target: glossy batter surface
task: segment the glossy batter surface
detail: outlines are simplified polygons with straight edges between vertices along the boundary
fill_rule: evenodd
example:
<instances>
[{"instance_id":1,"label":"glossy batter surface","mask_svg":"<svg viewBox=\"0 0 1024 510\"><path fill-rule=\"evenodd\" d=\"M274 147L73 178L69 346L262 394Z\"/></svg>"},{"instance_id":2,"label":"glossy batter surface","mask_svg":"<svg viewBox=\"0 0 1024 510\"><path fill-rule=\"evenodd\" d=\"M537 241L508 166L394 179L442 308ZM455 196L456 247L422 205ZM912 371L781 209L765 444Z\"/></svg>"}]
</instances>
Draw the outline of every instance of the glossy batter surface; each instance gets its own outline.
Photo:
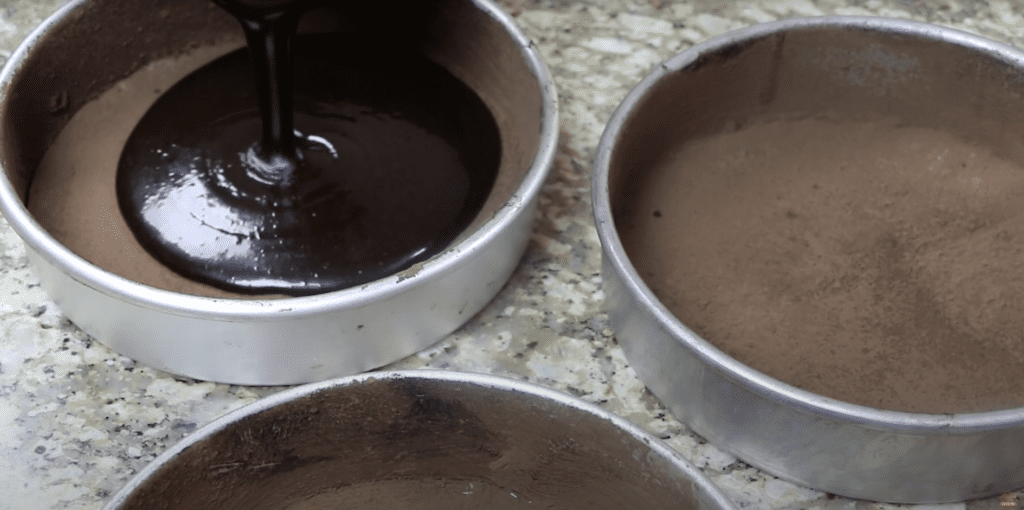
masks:
<instances>
[{"instance_id":1,"label":"glossy batter surface","mask_svg":"<svg viewBox=\"0 0 1024 510\"><path fill-rule=\"evenodd\" d=\"M175 85L156 102L132 133L121 158L117 184L121 210L143 246L165 264L188 277L236 292L307 294L345 288L393 274L442 250L472 219L490 191L500 158L497 128L487 109L472 91L439 66L418 55L404 52L366 58L348 50L354 42L331 34L299 37L295 41L295 131L299 160L290 182L261 178L252 143L260 138L261 122L246 52L241 50L216 60Z\"/></svg>"}]
</instances>

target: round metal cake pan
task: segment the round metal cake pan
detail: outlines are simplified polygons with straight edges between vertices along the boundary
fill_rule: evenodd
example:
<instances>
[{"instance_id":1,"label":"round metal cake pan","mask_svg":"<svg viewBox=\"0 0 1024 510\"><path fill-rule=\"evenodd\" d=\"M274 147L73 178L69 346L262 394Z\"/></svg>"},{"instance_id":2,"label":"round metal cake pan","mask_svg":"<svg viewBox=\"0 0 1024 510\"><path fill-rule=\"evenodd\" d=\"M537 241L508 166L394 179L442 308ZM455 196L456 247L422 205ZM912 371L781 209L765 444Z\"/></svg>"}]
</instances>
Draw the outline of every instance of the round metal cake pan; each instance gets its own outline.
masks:
<instances>
[{"instance_id":1,"label":"round metal cake pan","mask_svg":"<svg viewBox=\"0 0 1024 510\"><path fill-rule=\"evenodd\" d=\"M573 397L535 385L487 375L425 370L371 373L295 388L272 396L221 417L163 453L115 495L106 510L155 509L208 509L351 508L412 508L547 508L732 510L733 506L703 474L669 447L626 420Z\"/></svg>"},{"instance_id":2,"label":"round metal cake pan","mask_svg":"<svg viewBox=\"0 0 1024 510\"><path fill-rule=\"evenodd\" d=\"M528 241L537 194L554 157L558 131L556 92L538 52L504 12L487 0L437 0L373 5L335 1L302 19L322 31L345 25L331 9L360 9L360 19L383 24L378 33L399 34L391 43L412 45L475 90L492 112L501 132L502 158L497 182L482 212L460 238L438 255L401 273L357 287L313 296L257 299L204 297L145 285L87 261L70 250L40 225L26 207L27 192L40 159L72 115L86 103L147 63L229 40L243 45L239 24L208 0L152 0L125 3L118 0L72 1L49 18L22 43L0 71L0 166L0 211L25 242L29 260L45 290L77 326L115 350L158 369L195 378L237 384L295 384L346 375L378 367L423 349L459 327L493 298L516 267Z\"/></svg>"},{"instance_id":3,"label":"round metal cake pan","mask_svg":"<svg viewBox=\"0 0 1024 510\"><path fill-rule=\"evenodd\" d=\"M610 320L629 361L653 393L698 434L756 467L786 479L834 494L877 501L919 503L960 501L1002 493L1024 486L1024 408L961 414L919 414L876 409L821 396L773 379L725 354L678 320L648 287L629 258L616 227L616 206L630 200L627 184L659 158L693 138L760 117L828 111L852 119L864 113L880 113L951 131L982 128L1011 155L1020 156L1024 87L1024 55L1019 50L980 37L929 24L894 19L859 17L820 17L773 22L735 31L699 44L663 63L630 92L611 119L598 147L593 198L597 227L603 246L603 276ZM785 85L799 82L819 84L812 91L794 95Z\"/></svg>"}]
</instances>

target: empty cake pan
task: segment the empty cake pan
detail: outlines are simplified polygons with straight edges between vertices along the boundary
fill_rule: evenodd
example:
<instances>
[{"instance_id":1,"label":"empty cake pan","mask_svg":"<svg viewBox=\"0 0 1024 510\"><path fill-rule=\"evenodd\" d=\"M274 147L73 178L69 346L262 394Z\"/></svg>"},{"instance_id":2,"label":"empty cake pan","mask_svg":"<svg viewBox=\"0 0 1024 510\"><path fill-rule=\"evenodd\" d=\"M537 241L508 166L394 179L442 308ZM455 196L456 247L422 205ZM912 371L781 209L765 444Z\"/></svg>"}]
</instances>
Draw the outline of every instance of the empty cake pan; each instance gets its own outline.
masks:
<instances>
[{"instance_id":1,"label":"empty cake pan","mask_svg":"<svg viewBox=\"0 0 1024 510\"><path fill-rule=\"evenodd\" d=\"M478 216L451 245L434 257L391 276L349 289L306 297L240 296L206 289L172 275L150 279L138 270L146 256L104 224L82 236L102 253L88 260L67 246L26 208L34 174L51 146L74 115L126 79L157 68L182 75L224 53L241 47L244 39L238 23L209 0L153 0L129 3L107 0L71 1L33 32L7 61L0 76L0 166L0 210L27 245L28 257L42 285L74 323L109 347L155 368L200 379L239 384L294 384L350 374L387 364L422 349L456 329L482 308L502 287L518 263L528 241L536 197L553 158L558 131L556 93L538 53L506 14L487 0L442 0L374 6L330 1L302 18L299 31L344 31L359 23L359 31L379 37L360 50L373 51L375 45L408 45L439 64L476 92L491 111L500 131L501 161L496 183ZM100 186L96 195L82 198L87 210L70 215L106 221L89 207L116 208L109 187ZM99 107L105 127L132 121L122 108ZM157 82L139 88L166 89L171 83ZM183 284L188 290L164 285L170 279ZM67 172L82 158L71 158Z\"/></svg>"},{"instance_id":2,"label":"empty cake pan","mask_svg":"<svg viewBox=\"0 0 1024 510\"><path fill-rule=\"evenodd\" d=\"M1020 166L1024 159L1024 54L1014 48L940 26L886 18L822 17L765 23L708 40L666 61L634 88L615 112L601 140L595 165L594 210L604 253L603 274L610 320L630 363L654 394L694 431L743 460L777 476L827 492L876 501L917 503L963 501L1024 487L1024 407L1019 395L1018 352L1024 345L1016 317L1020 314L1018 257L1009 254L999 272L989 258L1018 251ZM681 180L676 196L658 195L671 177ZM811 339L805 347L794 341L802 335ZM900 137L933 136L930 142Z\"/></svg>"},{"instance_id":3,"label":"empty cake pan","mask_svg":"<svg viewBox=\"0 0 1024 510\"><path fill-rule=\"evenodd\" d=\"M567 395L530 384L484 375L437 371L372 373L295 388L272 396L227 415L202 428L157 458L112 498L107 510L151 509L376 508L549 508L730 510L734 507L710 481L676 452L626 420Z\"/></svg>"}]
</instances>

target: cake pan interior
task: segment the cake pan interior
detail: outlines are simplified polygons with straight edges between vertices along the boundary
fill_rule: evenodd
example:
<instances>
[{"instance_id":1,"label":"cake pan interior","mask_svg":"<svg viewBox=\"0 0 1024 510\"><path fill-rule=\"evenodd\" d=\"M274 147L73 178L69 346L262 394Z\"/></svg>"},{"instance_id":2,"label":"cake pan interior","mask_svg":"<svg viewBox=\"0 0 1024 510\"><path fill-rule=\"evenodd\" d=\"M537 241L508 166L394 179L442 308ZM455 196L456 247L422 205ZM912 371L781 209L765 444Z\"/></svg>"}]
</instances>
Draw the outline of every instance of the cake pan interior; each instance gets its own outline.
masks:
<instances>
[{"instance_id":1,"label":"cake pan interior","mask_svg":"<svg viewBox=\"0 0 1024 510\"><path fill-rule=\"evenodd\" d=\"M563 394L532 385L490 376L437 371L373 373L292 389L232 413L193 434L157 459L114 497L107 510L170 509L457 508L733 509L732 505L698 471L669 448L625 420Z\"/></svg>"},{"instance_id":2,"label":"cake pan interior","mask_svg":"<svg viewBox=\"0 0 1024 510\"><path fill-rule=\"evenodd\" d=\"M167 58L181 58L180 70L163 72L170 80L245 44L239 24L213 2L198 0L171 4L157 0L132 6L96 0L71 5L44 24L45 34L29 45L9 88L9 106L4 109L5 169L15 191L24 201L32 188L36 169L69 120L83 107L129 76ZM537 106L540 99L537 78L516 53L518 43L485 9L471 1L399 2L393 10L331 2L302 16L299 33L334 32L355 34L366 47L361 51L385 58L396 48L409 48L439 63L480 95L500 126L502 151L501 168L489 199L460 239L467 237L495 215L521 185L539 148ZM152 264L146 252L117 221L110 225L86 223L97 239L80 241L55 229L54 236L75 239L72 251L108 272L161 289L220 298L253 298L191 283L166 272L148 269ZM105 106L134 113L114 114L103 123L132 126L151 98L140 95L138 113L132 99L116 100ZM59 212L35 211L36 218L46 225L62 225ZM90 216L119 214L94 205L80 205L86 199L62 205L86 208ZM136 85L164 89L173 84L159 75ZM523 94L510 96L502 83L522 86ZM74 188L57 190L35 189L35 193L74 193ZM80 153L81 158L108 158L107 153ZM124 134L115 127L102 134L116 139ZM104 194L92 201L105 203L115 199ZM122 27L130 25L140 29L126 32ZM506 65L490 66L492 61L503 61ZM74 166L67 173L82 171ZM469 52L462 45L475 47Z\"/></svg>"},{"instance_id":3,"label":"cake pan interior","mask_svg":"<svg viewBox=\"0 0 1024 510\"><path fill-rule=\"evenodd\" d=\"M649 247L636 242L642 223L678 221L668 209L646 208L645 193L662 185L651 176L669 167L683 175L708 175L732 164L722 158L703 167L673 166L695 141L763 130L767 140L784 139L789 125L866 126L898 133L934 131L1013 166L1024 161L1020 139L1024 69L1019 50L967 34L926 24L881 18L825 17L766 23L709 40L665 62L633 90L613 116L597 153L594 194L595 213L604 250L604 270L610 319L628 358L651 391L697 432L746 461L779 476L825 491L868 500L915 503L965 500L1020 488L1022 412L1007 372L987 374L1007 388L1006 398L974 405L964 396L958 407L942 408L943 400L954 393L935 383L937 406L905 407L882 399L874 406L854 392L839 396L816 393L772 377L726 353L723 339L702 336L719 296L700 297L711 281L724 282L740 294L757 294L756 281L780 274L779 266L797 273L817 265L815 240L795 235L767 241L739 236L735 247L773 248L794 242L773 265L749 266L728 250L713 251L701 237L671 239L643 233L639 237L701 254L708 263L703 282L692 273L657 273ZM801 201L821 189L848 200L832 207L857 209L861 202L830 188L829 174L816 186L774 182L758 167L738 165L720 187L722 201L693 190L675 201L707 204L685 210L696 216L738 205L751 207L751 217L776 215L784 222L813 216ZM826 298L767 292L722 316L724 322L738 323L774 313L775 302L805 300L805 310L822 310L794 323L830 322ZM863 264L849 281L826 282L837 291L845 284L876 289L867 296L884 297L883 287L925 302L915 283L930 279L927 271L904 271L912 283L900 284L898 270L887 273ZM962 324L930 312L896 328L912 337L893 336L895 342L915 340L925 346ZM848 252L892 249L891 268L915 258L926 248L907 245L902 232L889 235L890 245L847 242ZM928 368L930 351L919 350L921 380L907 383L925 389L944 374ZM779 349L791 369L816 368L806 349ZM1016 190L1012 185L965 180L963 188L992 196ZM960 285L941 295L945 301L967 299L970 283L950 270L942 273ZM757 346L772 342L773 328L766 327L736 343ZM772 210L734 197L778 192ZM709 231L746 228L706 217L693 228ZM824 328L817 341L841 354L844 347L830 343L836 331ZM700 305L682 321L675 312L684 298ZM845 158L836 151L814 161L834 164L838 176ZM974 219L951 214L946 234ZM672 277L680 281L673 296L657 289ZM979 350L959 345L955 361ZM887 338L871 337L850 346L857 349ZM821 376L838 380L845 375L840 367ZM882 385L887 380L872 375L861 383ZM863 189L888 185L887 175ZM747 152L783 150L769 144ZM891 201L894 209L904 208L909 199ZM867 314L855 320L878 322L877 315ZM1015 337L997 348L1014 349ZM858 224L841 224L837 229L858 229ZM994 344L998 340L981 332L978 336ZM1004 279L1012 284L1016 277L1011 269ZM789 176L800 174L801 168L788 168ZM873 284L856 282L879 275ZM1006 217L1010 230L1020 223ZM908 170L893 167L892 177ZM967 264L965 274L980 274ZM779 280L776 289L794 283Z\"/></svg>"}]
</instances>

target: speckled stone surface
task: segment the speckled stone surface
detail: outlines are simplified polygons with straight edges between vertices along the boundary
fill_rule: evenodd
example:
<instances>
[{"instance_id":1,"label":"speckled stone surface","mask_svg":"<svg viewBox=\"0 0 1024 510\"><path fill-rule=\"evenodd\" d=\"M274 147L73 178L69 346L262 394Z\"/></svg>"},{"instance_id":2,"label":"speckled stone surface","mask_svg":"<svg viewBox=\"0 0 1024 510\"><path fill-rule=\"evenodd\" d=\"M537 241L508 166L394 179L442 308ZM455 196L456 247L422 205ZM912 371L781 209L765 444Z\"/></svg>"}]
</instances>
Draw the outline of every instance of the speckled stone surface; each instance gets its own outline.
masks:
<instances>
[{"instance_id":1,"label":"speckled stone surface","mask_svg":"<svg viewBox=\"0 0 1024 510\"><path fill-rule=\"evenodd\" d=\"M657 63L704 39L743 26L787 17L830 14L880 15L934 22L1024 47L1024 7L1019 2L932 0L710 0L675 2L657 0L501 0L544 55L560 92L562 138L556 164L543 190L528 252L508 285L490 305L464 327L432 347L386 368L437 368L491 373L531 381L576 395L634 421L679 450L719 484L741 509L881 509L905 507L844 499L780 481L709 445L667 414L636 377L615 342L604 313L599 245L589 203L591 161L606 120L626 92ZM23 244L6 223L0 219L0 510L47 509L98 509L135 473L170 445L222 414L282 389L231 386L182 379L145 367L117 354L78 330L46 296L26 262ZM5 61L28 32L65 1L59 0L0 0L0 62ZM964 503L913 507L975 510L999 508L997 498Z\"/></svg>"}]
</instances>

